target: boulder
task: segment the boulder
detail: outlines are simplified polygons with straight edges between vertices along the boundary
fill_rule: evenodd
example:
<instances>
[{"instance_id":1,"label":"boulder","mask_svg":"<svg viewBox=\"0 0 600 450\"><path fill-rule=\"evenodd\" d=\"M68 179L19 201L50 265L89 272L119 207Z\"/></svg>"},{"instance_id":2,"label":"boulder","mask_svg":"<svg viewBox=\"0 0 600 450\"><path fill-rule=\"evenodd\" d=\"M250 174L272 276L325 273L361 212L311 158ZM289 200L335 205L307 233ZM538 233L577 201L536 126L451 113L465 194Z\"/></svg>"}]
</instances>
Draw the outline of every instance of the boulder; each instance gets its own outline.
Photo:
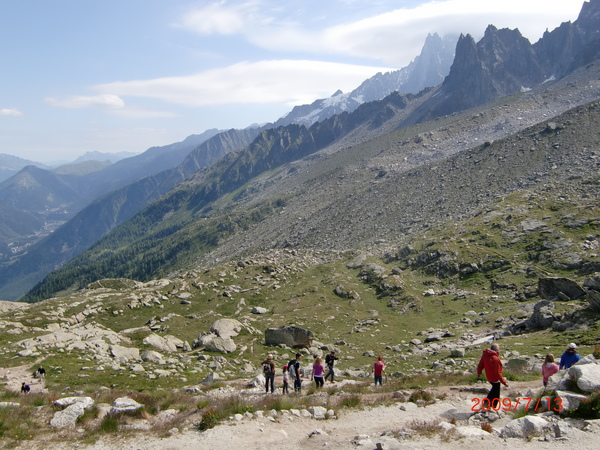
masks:
<instances>
[{"instance_id":1,"label":"boulder","mask_svg":"<svg viewBox=\"0 0 600 450\"><path fill-rule=\"evenodd\" d=\"M201 383L204 385L209 385L216 381L223 379L215 372L211 372L203 379Z\"/></svg>"},{"instance_id":2,"label":"boulder","mask_svg":"<svg viewBox=\"0 0 600 450\"><path fill-rule=\"evenodd\" d=\"M534 330L545 329L551 327L553 323L556 319L552 311L555 307L554 302L547 300L541 300L534 305L534 309L533 313L529 319L524 322L525 327L529 330Z\"/></svg>"},{"instance_id":3,"label":"boulder","mask_svg":"<svg viewBox=\"0 0 600 450\"><path fill-rule=\"evenodd\" d=\"M251 313L256 314L266 314L268 311L269 310L263 307L253 307L251 311Z\"/></svg>"},{"instance_id":4,"label":"boulder","mask_svg":"<svg viewBox=\"0 0 600 450\"><path fill-rule=\"evenodd\" d=\"M538 293L542 299L555 301L563 299L574 300L583 298L585 295L585 291L575 282L566 278L540 278L538 282Z\"/></svg>"},{"instance_id":5,"label":"boulder","mask_svg":"<svg viewBox=\"0 0 600 450\"><path fill-rule=\"evenodd\" d=\"M54 401L54 405L64 408L72 405L78 403L82 405L85 410L89 409L93 407L95 403L91 397L65 397L67 398L58 399Z\"/></svg>"},{"instance_id":6,"label":"boulder","mask_svg":"<svg viewBox=\"0 0 600 450\"><path fill-rule=\"evenodd\" d=\"M234 352L237 347L233 340L229 338L226 339L221 337L216 336L204 344L205 351L212 351L225 353Z\"/></svg>"},{"instance_id":7,"label":"boulder","mask_svg":"<svg viewBox=\"0 0 600 450\"><path fill-rule=\"evenodd\" d=\"M118 345L110 345L110 353L118 363L125 363L132 360L137 361L140 359L140 354L139 349L135 348L126 347Z\"/></svg>"},{"instance_id":8,"label":"boulder","mask_svg":"<svg viewBox=\"0 0 600 450\"><path fill-rule=\"evenodd\" d=\"M168 352L177 352L177 347L174 342L173 342L153 333L144 338L143 343L151 346L161 351Z\"/></svg>"},{"instance_id":9,"label":"boulder","mask_svg":"<svg viewBox=\"0 0 600 450\"><path fill-rule=\"evenodd\" d=\"M113 404L110 410L110 414L112 415L124 413L134 412L143 407L143 405L128 397L122 397L114 400Z\"/></svg>"},{"instance_id":10,"label":"boulder","mask_svg":"<svg viewBox=\"0 0 600 450\"><path fill-rule=\"evenodd\" d=\"M578 386L582 391L591 393L600 391L600 364L588 363L590 364L577 364L568 369L568 374L572 380L576 381Z\"/></svg>"},{"instance_id":11,"label":"boulder","mask_svg":"<svg viewBox=\"0 0 600 450\"><path fill-rule=\"evenodd\" d=\"M141 357L142 361L147 362L149 362L161 365L165 364L165 362L164 358L162 354L153 350L146 350L141 353Z\"/></svg>"},{"instance_id":12,"label":"boulder","mask_svg":"<svg viewBox=\"0 0 600 450\"><path fill-rule=\"evenodd\" d=\"M79 418L84 415L85 411L84 403L76 403L72 404L63 410L56 412L50 422L50 426L57 428L74 428Z\"/></svg>"},{"instance_id":13,"label":"boulder","mask_svg":"<svg viewBox=\"0 0 600 450\"><path fill-rule=\"evenodd\" d=\"M588 290L586 293L586 299L588 302L592 310L600 313L600 292L599 292L595 290Z\"/></svg>"},{"instance_id":14,"label":"boulder","mask_svg":"<svg viewBox=\"0 0 600 450\"><path fill-rule=\"evenodd\" d=\"M209 331L224 339L231 338L237 336L244 326L237 320L224 318L225 319L219 319L213 323Z\"/></svg>"},{"instance_id":15,"label":"boulder","mask_svg":"<svg viewBox=\"0 0 600 450\"><path fill-rule=\"evenodd\" d=\"M587 396L580 394L568 391L560 390L556 390L556 398L560 398L560 408L562 408L562 411L566 411L573 410L578 408L582 401L586 401L588 400ZM552 406L556 408L557 403L553 402Z\"/></svg>"},{"instance_id":16,"label":"boulder","mask_svg":"<svg viewBox=\"0 0 600 450\"><path fill-rule=\"evenodd\" d=\"M595 273L595 274L585 279L583 283L583 288L600 292L600 273Z\"/></svg>"},{"instance_id":17,"label":"boulder","mask_svg":"<svg viewBox=\"0 0 600 450\"><path fill-rule=\"evenodd\" d=\"M308 410L314 418L314 419L321 420L326 418L327 413L327 409L323 407L319 406L310 406Z\"/></svg>"},{"instance_id":18,"label":"boulder","mask_svg":"<svg viewBox=\"0 0 600 450\"><path fill-rule=\"evenodd\" d=\"M284 326L278 329L270 328L265 331L265 341L266 345L286 345L293 348L310 348L314 339L314 334L309 330L295 326Z\"/></svg>"},{"instance_id":19,"label":"boulder","mask_svg":"<svg viewBox=\"0 0 600 450\"><path fill-rule=\"evenodd\" d=\"M520 438L527 439L536 436L541 436L550 425L546 420L541 417L535 416L527 416L510 421L507 425L502 428L500 435L503 438Z\"/></svg>"},{"instance_id":20,"label":"boulder","mask_svg":"<svg viewBox=\"0 0 600 450\"><path fill-rule=\"evenodd\" d=\"M508 360L505 366L506 369L515 372L521 373L528 372L532 370L532 364L529 360L521 358L513 358Z\"/></svg>"},{"instance_id":21,"label":"boulder","mask_svg":"<svg viewBox=\"0 0 600 450\"><path fill-rule=\"evenodd\" d=\"M451 350L450 356L454 358L458 358L457 357L461 358L465 356L465 349L463 348L456 348Z\"/></svg>"}]
</instances>

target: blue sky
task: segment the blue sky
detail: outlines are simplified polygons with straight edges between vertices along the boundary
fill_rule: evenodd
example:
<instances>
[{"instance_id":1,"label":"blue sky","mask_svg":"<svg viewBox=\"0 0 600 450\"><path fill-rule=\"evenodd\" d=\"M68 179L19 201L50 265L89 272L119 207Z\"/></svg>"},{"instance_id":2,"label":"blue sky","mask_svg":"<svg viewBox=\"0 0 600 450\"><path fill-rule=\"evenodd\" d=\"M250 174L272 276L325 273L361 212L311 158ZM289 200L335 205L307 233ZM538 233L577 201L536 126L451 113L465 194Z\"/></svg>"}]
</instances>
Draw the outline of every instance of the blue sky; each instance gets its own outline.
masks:
<instances>
[{"instance_id":1,"label":"blue sky","mask_svg":"<svg viewBox=\"0 0 600 450\"><path fill-rule=\"evenodd\" d=\"M402 68L417 56L428 33L469 33L478 40L488 24L519 29L532 43L538 40L546 28L552 30L562 22L576 19L584 0L440 0L436 1L396 0L82 0L4 0L0 2L0 152L42 162L74 159L88 151L114 152L125 151L141 152L152 146L173 143L210 128L243 128L251 124L275 121L297 105L328 97L338 89L348 92L375 73Z\"/></svg>"}]
</instances>

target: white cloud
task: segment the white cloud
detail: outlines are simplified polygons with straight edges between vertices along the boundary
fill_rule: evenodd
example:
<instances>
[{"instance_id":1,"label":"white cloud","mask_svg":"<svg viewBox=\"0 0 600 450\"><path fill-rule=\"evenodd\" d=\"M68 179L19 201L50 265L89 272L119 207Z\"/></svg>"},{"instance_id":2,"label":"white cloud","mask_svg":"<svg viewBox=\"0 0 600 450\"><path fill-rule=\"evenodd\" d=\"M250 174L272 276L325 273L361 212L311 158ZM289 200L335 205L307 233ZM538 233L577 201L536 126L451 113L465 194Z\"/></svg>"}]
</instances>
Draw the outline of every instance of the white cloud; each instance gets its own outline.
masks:
<instances>
[{"instance_id":1,"label":"white cloud","mask_svg":"<svg viewBox=\"0 0 600 450\"><path fill-rule=\"evenodd\" d=\"M239 103L285 103L292 105L311 102L315 99L330 96L338 89L349 90L356 88L361 82L379 72L389 71L389 68L361 66L326 62L299 60L271 60L251 63L243 62L222 68L208 70L194 75L110 83L93 87L98 91L124 97L130 96L159 99L166 102L190 106L196 106Z\"/></svg>"},{"instance_id":2,"label":"white cloud","mask_svg":"<svg viewBox=\"0 0 600 450\"><path fill-rule=\"evenodd\" d=\"M72 109L91 108L97 107L108 108L122 108L125 106L125 102L117 96L112 94L100 94L102 95L90 96L73 96L63 99L59 99L51 97L46 98L45 101L48 105L59 107Z\"/></svg>"},{"instance_id":3,"label":"white cloud","mask_svg":"<svg viewBox=\"0 0 600 450\"><path fill-rule=\"evenodd\" d=\"M470 34L479 40L488 24L492 24L499 28L519 28L522 34L533 42L540 38L546 28L553 29L562 22L576 17L584 1L546 0L514 0L492 1L470 0L444 0L427 2L413 8L403 8L352 22L334 24L319 30L309 29L294 22L273 18L277 11L266 3L259 8L257 2L228 3L223 1L190 12L183 17L182 26L200 34L243 34L248 41L263 49L278 51L293 51L311 54L332 54L375 59L398 68L406 66L419 52L428 33L449 34ZM335 17L331 20L341 20Z\"/></svg>"},{"instance_id":4,"label":"white cloud","mask_svg":"<svg viewBox=\"0 0 600 450\"><path fill-rule=\"evenodd\" d=\"M11 108L1 108L0 111L0 116L9 116L16 117L21 116L24 114L22 112L17 109Z\"/></svg>"},{"instance_id":5,"label":"white cloud","mask_svg":"<svg viewBox=\"0 0 600 450\"><path fill-rule=\"evenodd\" d=\"M180 26L203 35L216 34L222 34L226 35L243 32L253 14L253 4L249 2L236 3L230 6L224 1L220 1L203 7L194 9L185 14L182 19Z\"/></svg>"}]
</instances>

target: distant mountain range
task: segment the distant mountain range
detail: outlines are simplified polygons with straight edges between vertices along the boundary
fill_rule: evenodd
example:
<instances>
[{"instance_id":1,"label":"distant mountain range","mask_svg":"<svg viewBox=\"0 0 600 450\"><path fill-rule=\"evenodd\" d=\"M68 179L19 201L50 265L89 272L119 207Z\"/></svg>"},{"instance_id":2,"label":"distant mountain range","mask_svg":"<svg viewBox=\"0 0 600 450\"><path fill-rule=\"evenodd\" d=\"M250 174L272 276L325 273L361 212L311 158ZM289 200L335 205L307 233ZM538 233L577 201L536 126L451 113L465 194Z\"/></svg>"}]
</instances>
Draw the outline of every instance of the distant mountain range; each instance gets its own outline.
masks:
<instances>
[{"instance_id":1,"label":"distant mountain range","mask_svg":"<svg viewBox=\"0 0 600 450\"><path fill-rule=\"evenodd\" d=\"M365 81L353 91L345 94L338 90L331 98L317 100L309 105L303 105L294 107L291 112L274 123L274 127L288 125L294 123L309 126L314 123L344 112L352 112L361 104L382 99L391 93L396 91L406 94L412 93L416 94L425 88L439 85L448 73L452 64L458 36L450 35L442 37L435 33L427 36L425 43L420 54L406 67L402 69L385 73L379 73Z\"/></svg>"},{"instance_id":2,"label":"distant mountain range","mask_svg":"<svg viewBox=\"0 0 600 450\"><path fill-rule=\"evenodd\" d=\"M516 30L498 30L491 25L477 44L469 35L458 38L455 57L443 83L406 96L395 92L380 100L362 103L340 114L330 115L342 102L339 94L296 115L309 123L295 123L219 133L206 140L172 169L157 173L120 189L95 201L53 234L29 248L25 254L0 269L0 298L15 299L35 281L59 266L29 293L27 301L39 300L74 285L79 286L98 278L117 277L147 279L179 269L199 258L228 258L274 246L316 245L337 248L372 245L374 233L369 233L387 213L374 211L402 211L423 222L422 211L431 199L404 198L401 180L422 180L416 167L461 151L481 137L504 136L526 125L525 119L494 111L494 100L508 96L524 96L522 101L532 102L548 96L551 88L580 93L580 103L594 95L582 87L562 86L560 80L575 76L584 78L597 59L600 0L593 0L585 4L576 22L563 24L532 45ZM453 114L476 107L472 121L477 121L477 114L502 117L487 131L468 128L471 137L452 138L449 131L439 130L440 120L452 128ZM391 197L381 198L376 184L398 171L397 196L406 203L396 204ZM547 105L529 110L530 119L556 114L568 106L548 99ZM384 150L391 148L406 155L399 163L385 164ZM395 232L408 232L407 216L397 217ZM431 48L445 49L444 40L433 35L428 38ZM349 178L354 176L364 191L347 190ZM411 72L401 82L415 76L419 61L415 59ZM385 76L380 74L371 79L373 89ZM427 131L435 129L439 144ZM363 99L370 91L363 82ZM365 180L364 176L374 170L374 177ZM456 192L445 194L443 198L454 198ZM412 126L410 134L400 132ZM444 210L442 198L437 210ZM85 176L97 176L102 170Z\"/></svg>"},{"instance_id":3,"label":"distant mountain range","mask_svg":"<svg viewBox=\"0 0 600 450\"><path fill-rule=\"evenodd\" d=\"M49 169L49 167L39 163L21 158L12 155L6 154L0 154L0 182L9 178L14 175L27 166L32 165L41 168L45 169Z\"/></svg>"}]
</instances>

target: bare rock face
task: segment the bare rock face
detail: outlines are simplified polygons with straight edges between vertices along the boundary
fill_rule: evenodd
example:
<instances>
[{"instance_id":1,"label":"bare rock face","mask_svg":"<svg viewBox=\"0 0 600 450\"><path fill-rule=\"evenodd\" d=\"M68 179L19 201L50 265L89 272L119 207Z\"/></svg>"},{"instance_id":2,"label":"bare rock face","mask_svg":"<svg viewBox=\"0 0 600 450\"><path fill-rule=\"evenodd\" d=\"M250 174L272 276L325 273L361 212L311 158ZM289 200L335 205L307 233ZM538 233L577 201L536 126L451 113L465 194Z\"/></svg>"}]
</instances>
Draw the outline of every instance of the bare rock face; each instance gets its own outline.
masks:
<instances>
[{"instance_id":1,"label":"bare rock face","mask_svg":"<svg viewBox=\"0 0 600 450\"><path fill-rule=\"evenodd\" d=\"M584 281L583 286L586 291L586 299L590 305L590 308L596 312L600 312L600 273L597 273L592 276L588 278Z\"/></svg>"},{"instance_id":2,"label":"bare rock face","mask_svg":"<svg viewBox=\"0 0 600 450\"><path fill-rule=\"evenodd\" d=\"M286 345L293 348L308 348L311 346L314 339L314 334L309 330L295 326L285 326L277 329L271 327L265 331L265 341L266 345Z\"/></svg>"},{"instance_id":3,"label":"bare rock face","mask_svg":"<svg viewBox=\"0 0 600 450\"><path fill-rule=\"evenodd\" d=\"M575 282L566 278L540 278L538 282L538 291L541 298L554 301L559 300L569 300L580 299L585 296L585 291Z\"/></svg>"}]
</instances>

